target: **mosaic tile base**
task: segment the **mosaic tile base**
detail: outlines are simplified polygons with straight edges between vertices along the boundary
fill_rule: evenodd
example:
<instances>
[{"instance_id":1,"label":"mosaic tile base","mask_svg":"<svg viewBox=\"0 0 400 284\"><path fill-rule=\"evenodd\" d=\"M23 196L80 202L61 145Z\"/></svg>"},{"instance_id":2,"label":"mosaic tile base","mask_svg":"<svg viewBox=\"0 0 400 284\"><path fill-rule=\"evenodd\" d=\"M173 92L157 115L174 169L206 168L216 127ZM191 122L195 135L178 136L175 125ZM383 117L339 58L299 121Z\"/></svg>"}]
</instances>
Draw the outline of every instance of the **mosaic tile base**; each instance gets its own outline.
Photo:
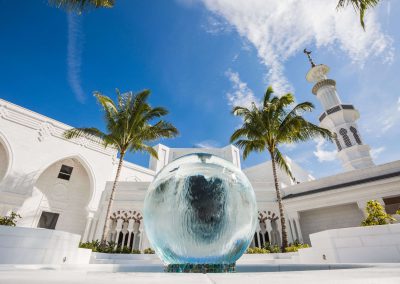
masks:
<instances>
[{"instance_id":1,"label":"mosaic tile base","mask_svg":"<svg viewBox=\"0 0 400 284\"><path fill-rule=\"evenodd\" d=\"M235 272L235 263L231 264L171 264L165 267L164 271L166 272L175 273L222 273Z\"/></svg>"}]
</instances>

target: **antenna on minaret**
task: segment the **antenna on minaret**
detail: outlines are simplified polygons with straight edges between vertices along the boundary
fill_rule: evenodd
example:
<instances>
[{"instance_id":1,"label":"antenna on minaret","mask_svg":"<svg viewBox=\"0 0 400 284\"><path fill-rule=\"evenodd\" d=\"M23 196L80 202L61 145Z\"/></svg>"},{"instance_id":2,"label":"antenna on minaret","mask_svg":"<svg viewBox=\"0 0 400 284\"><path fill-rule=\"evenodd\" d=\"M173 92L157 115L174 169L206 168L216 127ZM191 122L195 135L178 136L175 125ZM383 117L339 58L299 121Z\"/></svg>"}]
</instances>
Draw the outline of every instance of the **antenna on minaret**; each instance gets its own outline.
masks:
<instances>
[{"instance_id":1,"label":"antenna on minaret","mask_svg":"<svg viewBox=\"0 0 400 284\"><path fill-rule=\"evenodd\" d=\"M307 51L306 47L303 52L307 55L309 61L312 67L312 68L316 66L311 57L311 53L312 53L311 51Z\"/></svg>"}]
</instances>

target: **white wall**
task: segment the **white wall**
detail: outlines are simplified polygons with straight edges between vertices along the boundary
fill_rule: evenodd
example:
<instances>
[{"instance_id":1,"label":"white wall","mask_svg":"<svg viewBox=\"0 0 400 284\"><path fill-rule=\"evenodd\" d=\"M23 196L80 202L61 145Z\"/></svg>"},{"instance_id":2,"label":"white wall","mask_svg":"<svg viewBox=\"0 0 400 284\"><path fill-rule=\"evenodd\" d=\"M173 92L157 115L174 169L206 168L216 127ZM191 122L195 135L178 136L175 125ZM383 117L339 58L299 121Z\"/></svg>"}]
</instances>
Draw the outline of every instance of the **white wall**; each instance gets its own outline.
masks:
<instances>
[{"instance_id":1,"label":"white wall","mask_svg":"<svg viewBox=\"0 0 400 284\"><path fill-rule=\"evenodd\" d=\"M303 249L299 250L299 258L301 263L383 263L400 262L400 224L392 224L390 225L385 225L362 227L356 227L323 231L318 233L312 234L310 236L312 247L307 249Z\"/></svg>"},{"instance_id":2,"label":"white wall","mask_svg":"<svg viewBox=\"0 0 400 284\"><path fill-rule=\"evenodd\" d=\"M73 234L61 231L42 229L2 226L0 226L0 264L60 264L64 263L73 264L88 264L90 260L91 250L83 249L78 248L80 235Z\"/></svg>"},{"instance_id":3,"label":"white wall","mask_svg":"<svg viewBox=\"0 0 400 284\"><path fill-rule=\"evenodd\" d=\"M60 160L68 158L79 158L81 162L89 173L94 189L88 206L89 210L94 211L97 209L98 203L105 186L106 181L109 180L114 168L113 162L116 154L115 150L109 148L105 148L97 142L82 138L71 140L67 140L63 138L63 132L71 127L49 118L0 99L0 136L2 140L6 140L6 144L10 145L10 149L12 154L12 166L7 176L0 185L0 198L2 205L14 210L19 208L23 203L26 198L32 196L34 190L34 186L39 176L51 165Z\"/></svg>"},{"instance_id":4,"label":"white wall","mask_svg":"<svg viewBox=\"0 0 400 284\"><path fill-rule=\"evenodd\" d=\"M229 145L223 148L170 148L161 144L159 144L154 147L158 154L158 160L153 157L150 157L149 168L156 172L160 170L166 165L171 162L183 156L194 153L208 153L219 157L231 162L239 168L241 167L240 154L238 148L232 145Z\"/></svg>"},{"instance_id":5,"label":"white wall","mask_svg":"<svg viewBox=\"0 0 400 284\"><path fill-rule=\"evenodd\" d=\"M143 216L143 211L144 199L150 182L119 182L117 188L115 198L111 210L112 215L114 212L123 211L127 212L131 217L134 211L136 216ZM112 182L108 182L101 200L101 210L99 210L95 216L96 229L94 227L92 234L89 236L89 240L94 239L100 239L104 224L107 207L111 192ZM150 246L145 233L143 221L142 220L138 229L141 231L139 248L142 250ZM114 225L111 230L116 228Z\"/></svg>"},{"instance_id":6,"label":"white wall","mask_svg":"<svg viewBox=\"0 0 400 284\"><path fill-rule=\"evenodd\" d=\"M309 235L315 233L323 231L329 229L333 229L351 227L359 226L363 218L363 214L355 202L352 204L346 204L335 206L321 208L300 212L300 221L301 229L303 236L303 242L310 243Z\"/></svg>"},{"instance_id":7,"label":"white wall","mask_svg":"<svg viewBox=\"0 0 400 284\"><path fill-rule=\"evenodd\" d=\"M257 187L257 183L269 183L268 187L274 190L274 182L271 161L267 161L260 164L247 168L243 170L246 175L249 179L253 185L253 187ZM307 182L315 179L314 177L302 168L292 160L288 157L285 157L286 160L297 182ZM282 191L285 191L287 187L295 184L287 174L277 167L277 171L278 177Z\"/></svg>"},{"instance_id":8,"label":"white wall","mask_svg":"<svg viewBox=\"0 0 400 284\"><path fill-rule=\"evenodd\" d=\"M123 181L142 182L149 182L153 180L155 175L155 171L140 166L126 161L124 161L122 169L120 174L119 181ZM114 180L114 176L113 175L112 180Z\"/></svg>"}]
</instances>

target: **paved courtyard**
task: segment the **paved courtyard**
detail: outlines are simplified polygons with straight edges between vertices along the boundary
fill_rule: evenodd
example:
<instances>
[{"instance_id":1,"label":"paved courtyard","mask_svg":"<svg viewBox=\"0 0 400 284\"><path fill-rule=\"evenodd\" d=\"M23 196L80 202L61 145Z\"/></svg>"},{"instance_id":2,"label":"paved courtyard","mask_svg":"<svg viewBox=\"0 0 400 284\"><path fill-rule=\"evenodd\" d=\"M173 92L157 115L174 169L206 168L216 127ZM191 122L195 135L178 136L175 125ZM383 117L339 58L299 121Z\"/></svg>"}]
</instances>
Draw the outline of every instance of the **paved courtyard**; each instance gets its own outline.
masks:
<instances>
[{"instance_id":1,"label":"paved courtyard","mask_svg":"<svg viewBox=\"0 0 400 284\"><path fill-rule=\"evenodd\" d=\"M132 272L115 272L94 270L89 271L81 269L64 269L58 270L53 267L43 268L40 270L27 269L23 266L16 266L13 268L0 267L0 283L5 284L40 284L83 283L87 284L92 283L96 284L145 283L225 283L255 284L258 283L272 283L276 284L283 283L353 283L383 283L387 284L396 283L400 283L400 265L396 264L365 268L325 270L291 271L252 273L212 274L176 274ZM297 269L305 269L301 266L297 266ZM106 266L103 268L110 268Z\"/></svg>"}]
</instances>

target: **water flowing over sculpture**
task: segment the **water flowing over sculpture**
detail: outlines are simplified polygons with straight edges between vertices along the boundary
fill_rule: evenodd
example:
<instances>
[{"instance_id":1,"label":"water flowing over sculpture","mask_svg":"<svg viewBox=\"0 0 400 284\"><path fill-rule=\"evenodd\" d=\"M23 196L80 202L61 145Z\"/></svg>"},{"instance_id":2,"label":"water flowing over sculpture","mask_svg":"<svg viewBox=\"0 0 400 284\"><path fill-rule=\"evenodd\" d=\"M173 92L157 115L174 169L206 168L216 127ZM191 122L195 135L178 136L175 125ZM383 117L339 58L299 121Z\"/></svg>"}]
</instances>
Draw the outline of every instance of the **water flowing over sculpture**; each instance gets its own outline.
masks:
<instances>
[{"instance_id":1,"label":"water flowing over sculpture","mask_svg":"<svg viewBox=\"0 0 400 284\"><path fill-rule=\"evenodd\" d=\"M257 212L255 194L249 181L242 171L231 163L211 154L200 153L187 155L176 160L164 167L157 175L148 190L144 205L144 222L148 238L153 248L167 266L167 271L182 272L180 271L201 272L233 271L236 262L249 246L255 230L257 219Z\"/></svg>"}]
</instances>

